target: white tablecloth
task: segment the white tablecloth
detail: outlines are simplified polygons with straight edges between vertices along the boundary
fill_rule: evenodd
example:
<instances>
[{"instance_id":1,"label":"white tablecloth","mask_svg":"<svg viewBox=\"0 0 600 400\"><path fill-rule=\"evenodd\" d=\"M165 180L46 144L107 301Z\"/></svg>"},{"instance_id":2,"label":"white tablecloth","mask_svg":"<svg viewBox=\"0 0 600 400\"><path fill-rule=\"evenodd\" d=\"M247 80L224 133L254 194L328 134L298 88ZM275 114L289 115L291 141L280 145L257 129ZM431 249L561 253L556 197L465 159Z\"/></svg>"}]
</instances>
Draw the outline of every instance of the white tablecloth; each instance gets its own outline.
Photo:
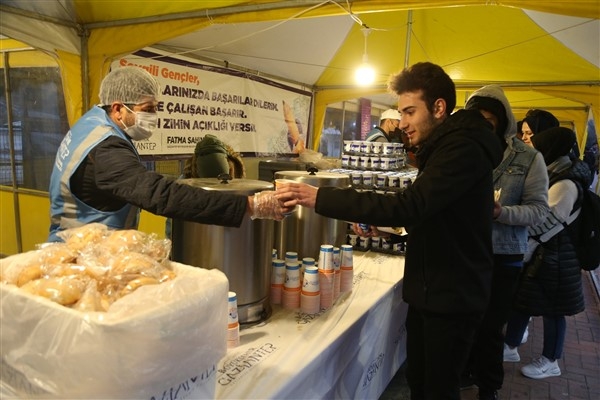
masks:
<instances>
[{"instance_id":1,"label":"white tablecloth","mask_svg":"<svg viewBox=\"0 0 600 400\"><path fill-rule=\"evenodd\" d=\"M240 346L228 350L227 354L217 365L217 399L377 399L406 358L405 345L406 334L404 324L408 305L402 301L402 279L404 272L404 257L370 252L354 252L354 278L353 291L341 295L332 308L315 315L308 315L274 305L272 315L266 322L240 330Z\"/></svg>"}]
</instances>

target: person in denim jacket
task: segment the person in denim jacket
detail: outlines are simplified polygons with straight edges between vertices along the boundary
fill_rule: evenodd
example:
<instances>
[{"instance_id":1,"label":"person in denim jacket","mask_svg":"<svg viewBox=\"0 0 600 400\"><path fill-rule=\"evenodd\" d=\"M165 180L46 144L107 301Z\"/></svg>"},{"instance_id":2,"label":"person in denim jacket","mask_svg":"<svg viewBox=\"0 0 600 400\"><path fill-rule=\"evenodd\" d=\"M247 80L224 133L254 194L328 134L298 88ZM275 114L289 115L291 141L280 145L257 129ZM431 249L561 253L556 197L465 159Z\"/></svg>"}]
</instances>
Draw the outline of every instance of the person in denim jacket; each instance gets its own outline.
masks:
<instances>
[{"instance_id":1,"label":"person in denim jacket","mask_svg":"<svg viewBox=\"0 0 600 400\"><path fill-rule=\"evenodd\" d=\"M494 209L494 219L492 237L494 256L494 271L491 298L472 350L468 366L464 376L463 386L469 386L468 380L473 380L479 387L479 399L495 399L502 385L504 376L503 363L504 337L503 328L508 319L512 301L523 264L523 255L527 252L528 234L527 227L539 224L548 214L548 176L543 157L539 152L524 143L516 137L517 125L510 105L501 87L496 85L488 85L474 92L467 101L465 109L478 109L494 127L496 135L501 142L504 150L502 163L495 168L493 176L497 198Z\"/></svg>"}]
</instances>

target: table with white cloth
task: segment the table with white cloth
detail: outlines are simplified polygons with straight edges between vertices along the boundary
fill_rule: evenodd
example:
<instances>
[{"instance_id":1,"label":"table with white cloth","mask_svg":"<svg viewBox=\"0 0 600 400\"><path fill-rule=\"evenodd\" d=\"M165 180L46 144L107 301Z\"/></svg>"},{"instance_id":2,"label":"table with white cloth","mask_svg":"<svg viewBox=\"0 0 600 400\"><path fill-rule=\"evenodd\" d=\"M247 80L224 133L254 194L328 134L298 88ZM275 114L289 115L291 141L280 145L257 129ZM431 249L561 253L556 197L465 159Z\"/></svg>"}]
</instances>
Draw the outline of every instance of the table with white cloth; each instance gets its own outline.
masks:
<instances>
[{"instance_id":1,"label":"table with white cloth","mask_svg":"<svg viewBox=\"0 0 600 400\"><path fill-rule=\"evenodd\" d=\"M402 280L404 273L404 257L380 253L354 251L353 291L341 294L331 308L314 315L306 314L274 305L272 315L265 322L240 330L240 346L228 350L217 366L215 398L223 399L378 399L406 358L406 335L405 324L407 304L402 301Z\"/></svg>"}]
</instances>

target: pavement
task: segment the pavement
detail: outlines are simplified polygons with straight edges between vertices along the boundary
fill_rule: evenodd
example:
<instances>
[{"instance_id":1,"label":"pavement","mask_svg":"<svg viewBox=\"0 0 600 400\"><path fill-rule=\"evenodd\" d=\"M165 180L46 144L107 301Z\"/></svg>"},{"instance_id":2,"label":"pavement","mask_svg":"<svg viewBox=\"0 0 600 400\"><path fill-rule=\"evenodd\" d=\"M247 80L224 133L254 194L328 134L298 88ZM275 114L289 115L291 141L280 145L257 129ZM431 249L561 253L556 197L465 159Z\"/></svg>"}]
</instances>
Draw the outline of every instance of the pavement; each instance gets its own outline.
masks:
<instances>
[{"instance_id":1,"label":"pavement","mask_svg":"<svg viewBox=\"0 0 600 400\"><path fill-rule=\"evenodd\" d=\"M529 336L527 342L519 347L521 362L517 363L504 362L505 376L503 387L499 392L499 400L600 400L600 267L592 272L583 272L583 288L586 306L584 312L567 318L567 331L564 347L563 356L558 362L562 373L561 376L538 380L527 378L521 374L520 369L541 354L543 342L543 323L541 317L534 317L529 325ZM410 400L410 393L406 384L404 365L402 366L391 381L379 400ZM477 388L461 391L461 400L477 400Z\"/></svg>"}]
</instances>

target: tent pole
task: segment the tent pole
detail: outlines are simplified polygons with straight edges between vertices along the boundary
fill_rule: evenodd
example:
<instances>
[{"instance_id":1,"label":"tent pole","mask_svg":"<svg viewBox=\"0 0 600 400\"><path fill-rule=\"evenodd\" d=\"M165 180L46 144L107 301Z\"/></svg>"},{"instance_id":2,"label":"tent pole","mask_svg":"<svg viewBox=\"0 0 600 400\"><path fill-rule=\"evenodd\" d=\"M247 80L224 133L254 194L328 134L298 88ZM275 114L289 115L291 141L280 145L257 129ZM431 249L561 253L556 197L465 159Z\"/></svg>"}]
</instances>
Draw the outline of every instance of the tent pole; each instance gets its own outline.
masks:
<instances>
[{"instance_id":1,"label":"tent pole","mask_svg":"<svg viewBox=\"0 0 600 400\"><path fill-rule=\"evenodd\" d=\"M88 44L89 32L85 27L79 31L80 40L81 44L81 75L82 97L82 107L81 116L89 109L89 57Z\"/></svg>"},{"instance_id":2,"label":"tent pole","mask_svg":"<svg viewBox=\"0 0 600 400\"><path fill-rule=\"evenodd\" d=\"M14 214L14 218L16 234L16 240L17 252L20 253L23 251L22 236L20 210L20 206L18 189L19 189L17 177L16 166L15 145L14 141L15 134L13 124L13 110L12 93L10 77L10 73L9 52L3 52L4 76L6 111L9 145L9 151L11 174Z\"/></svg>"},{"instance_id":3,"label":"tent pole","mask_svg":"<svg viewBox=\"0 0 600 400\"><path fill-rule=\"evenodd\" d=\"M409 66L410 46L411 42L412 22L413 24L412 15L412 10L408 10L407 25L406 43L405 48L405 53L404 68L407 68Z\"/></svg>"}]
</instances>

